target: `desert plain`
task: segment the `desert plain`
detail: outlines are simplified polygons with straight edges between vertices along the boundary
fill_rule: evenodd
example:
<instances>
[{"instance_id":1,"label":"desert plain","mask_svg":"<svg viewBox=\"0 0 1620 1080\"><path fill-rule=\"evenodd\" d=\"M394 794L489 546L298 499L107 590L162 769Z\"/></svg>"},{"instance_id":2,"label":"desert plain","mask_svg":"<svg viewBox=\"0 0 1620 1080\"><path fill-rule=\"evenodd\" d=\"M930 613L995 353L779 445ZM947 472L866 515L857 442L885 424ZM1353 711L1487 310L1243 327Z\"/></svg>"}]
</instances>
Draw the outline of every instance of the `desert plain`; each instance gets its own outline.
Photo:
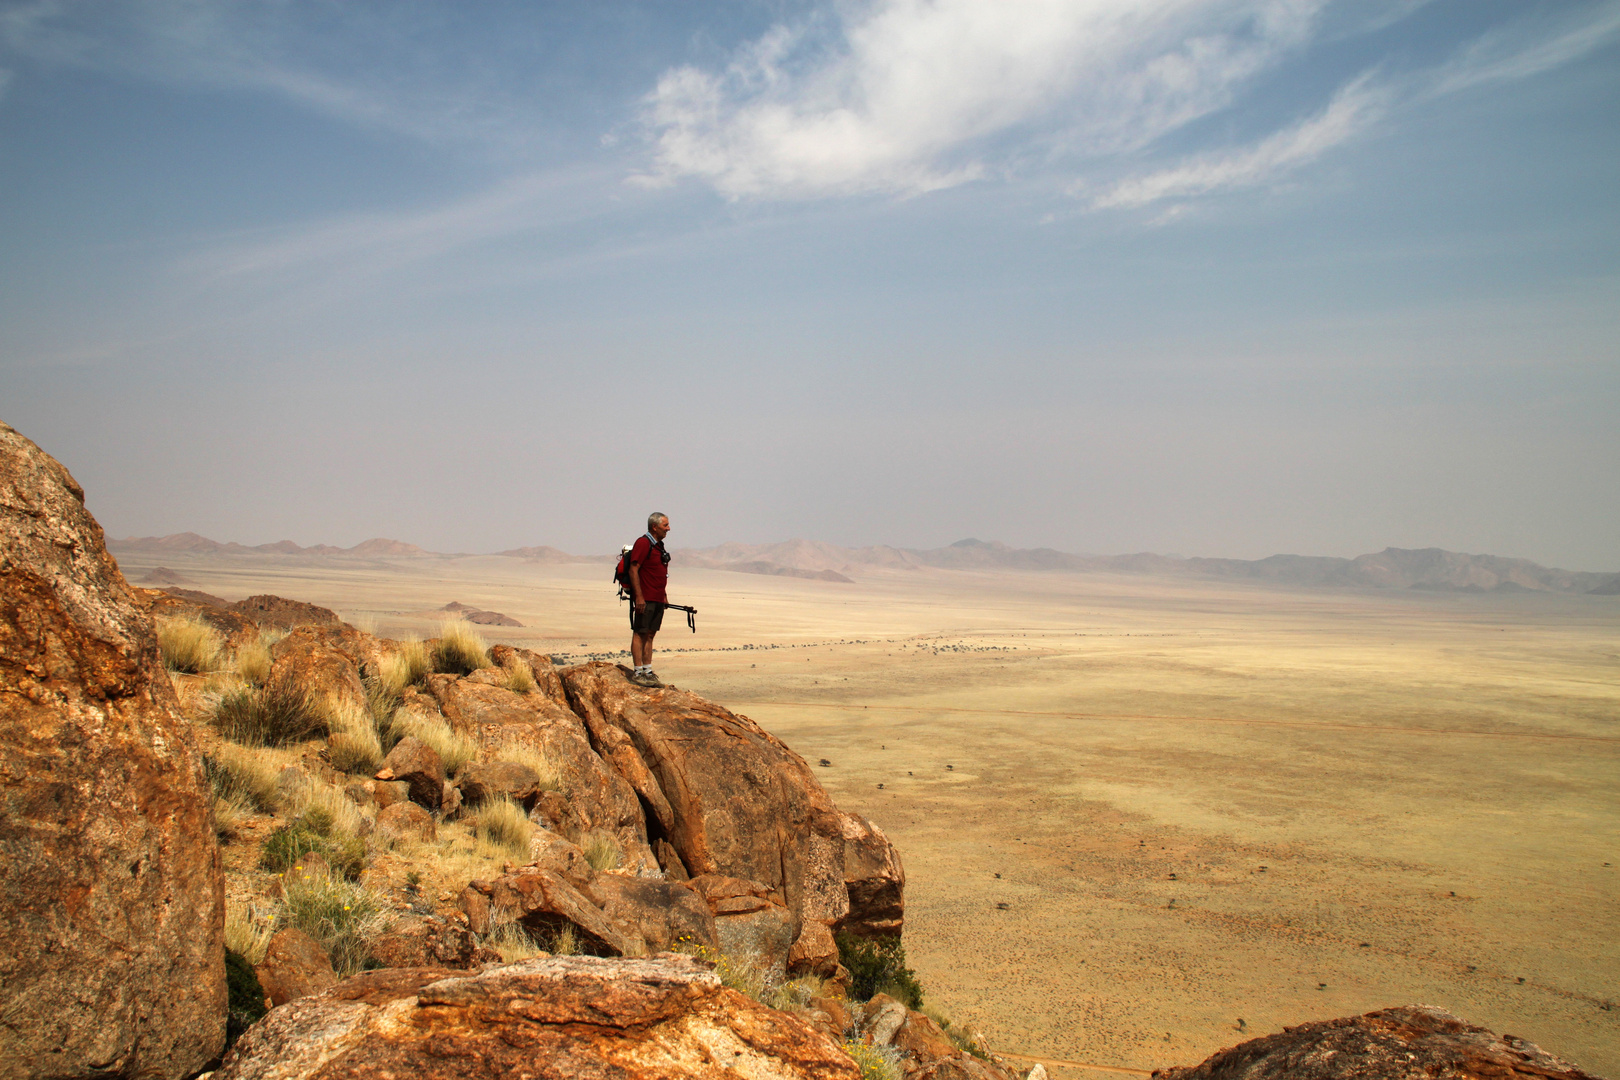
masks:
<instances>
[{"instance_id":1,"label":"desert plain","mask_svg":"<svg viewBox=\"0 0 1620 1080\"><path fill-rule=\"evenodd\" d=\"M695 635L671 612L655 664L663 679L753 717L812 763L839 805L872 818L900 848L907 872L906 951L934 1006L982 1031L997 1051L1072 1078L1198 1062L1216 1049L1296 1023L1419 1001L1533 1041L1596 1074L1620 1075L1620 600L1619 596L1278 587L1134 575L926 569L862 571L852 584L683 568L676 550L670 598L699 608ZM500 556L376 558L117 552L135 583L161 562L199 589L233 600L264 591L316 603L384 636L433 636L439 607L453 601L514 616L523 627L483 627L486 636L576 661L625 649L628 627L605 562L532 561Z\"/></svg>"}]
</instances>

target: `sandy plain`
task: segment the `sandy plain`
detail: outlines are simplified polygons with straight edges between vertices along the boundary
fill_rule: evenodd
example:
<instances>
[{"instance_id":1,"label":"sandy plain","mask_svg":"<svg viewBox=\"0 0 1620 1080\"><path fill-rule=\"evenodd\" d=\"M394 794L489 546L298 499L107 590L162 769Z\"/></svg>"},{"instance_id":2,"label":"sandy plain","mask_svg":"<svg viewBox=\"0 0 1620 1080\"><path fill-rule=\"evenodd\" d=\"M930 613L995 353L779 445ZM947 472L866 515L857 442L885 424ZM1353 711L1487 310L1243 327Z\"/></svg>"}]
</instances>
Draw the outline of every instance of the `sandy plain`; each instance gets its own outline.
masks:
<instances>
[{"instance_id":1,"label":"sandy plain","mask_svg":"<svg viewBox=\"0 0 1620 1080\"><path fill-rule=\"evenodd\" d=\"M901 850L908 875L906 949L934 1004L984 1031L998 1051L1046 1061L1054 1076L1080 1077L1194 1063L1222 1046L1308 1020L1421 1001L1533 1041L1597 1074L1620 1075L1620 598L1286 589L1132 576L926 570L865 573L852 585L680 568L677 552L671 597L699 608L698 633L667 625L657 666L665 679L754 717L813 763L839 804L876 820ZM124 571L135 582L158 561L229 600L264 591L323 604L385 636L434 633L430 610L453 600L515 616L524 629L487 628L489 637L577 659L623 649L628 632L604 565L473 557L392 560L123 554Z\"/></svg>"}]
</instances>

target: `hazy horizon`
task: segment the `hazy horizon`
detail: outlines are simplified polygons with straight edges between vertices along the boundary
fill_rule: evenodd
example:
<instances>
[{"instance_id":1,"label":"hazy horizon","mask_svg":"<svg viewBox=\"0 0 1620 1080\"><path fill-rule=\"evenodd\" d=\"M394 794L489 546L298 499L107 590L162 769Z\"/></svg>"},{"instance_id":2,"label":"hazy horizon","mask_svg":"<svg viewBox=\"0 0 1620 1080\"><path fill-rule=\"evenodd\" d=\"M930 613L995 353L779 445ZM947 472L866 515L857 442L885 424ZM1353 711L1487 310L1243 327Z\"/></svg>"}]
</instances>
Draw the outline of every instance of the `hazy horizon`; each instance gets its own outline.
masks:
<instances>
[{"instance_id":1,"label":"hazy horizon","mask_svg":"<svg viewBox=\"0 0 1620 1080\"><path fill-rule=\"evenodd\" d=\"M402 537L370 536L348 545L328 544L322 540L304 544L283 536L274 540L249 542L209 536L187 530L182 532L139 536L118 536L108 533L108 545L113 548L186 536L195 536L222 545L236 544L249 549L290 542L307 549L325 546L346 551L373 542L399 543L415 547L432 556L473 557L500 555L526 548L550 548L570 557L589 559L612 559L615 550L589 551L569 550L543 540L496 550L473 550L461 547L434 549ZM955 541L924 548L908 545L886 544L840 545L813 537L795 536L778 539L746 542L731 540L700 546L684 545L685 550L703 552L730 545L758 548L805 543L824 544L843 550L874 548L924 552L972 544L1001 545L1012 551L1033 550L1009 545L995 538L962 537ZM1040 549L1086 558L1104 558L1146 554L1175 559L1239 559L1243 557L1194 552L1146 551L1124 552L1080 551L1044 547ZM1299 551L1276 551L1254 559L1264 559L1270 556L1353 559L1359 556L1378 554L1387 550L1427 550L1400 548L1396 545L1385 545L1380 548L1346 554ZM1614 572L1613 568L1591 567L1556 567L1540 564L1549 569L1601 574ZM1449 552L1455 554L1516 559L1525 557L1497 552ZM678 554L684 547L671 542L669 548Z\"/></svg>"},{"instance_id":2,"label":"hazy horizon","mask_svg":"<svg viewBox=\"0 0 1620 1080\"><path fill-rule=\"evenodd\" d=\"M1281 552L1349 557L1393 546L1503 555L1572 570L1620 566L1620 3L1429 0L1041 0L714 0L701 4L287 4L0 0L0 417L69 466L110 536L199 535L344 546L387 535L433 550L616 550L653 508L670 513L680 547L808 535L844 546L939 547L969 535L1076 553L1168 552L1252 560Z\"/></svg>"}]
</instances>

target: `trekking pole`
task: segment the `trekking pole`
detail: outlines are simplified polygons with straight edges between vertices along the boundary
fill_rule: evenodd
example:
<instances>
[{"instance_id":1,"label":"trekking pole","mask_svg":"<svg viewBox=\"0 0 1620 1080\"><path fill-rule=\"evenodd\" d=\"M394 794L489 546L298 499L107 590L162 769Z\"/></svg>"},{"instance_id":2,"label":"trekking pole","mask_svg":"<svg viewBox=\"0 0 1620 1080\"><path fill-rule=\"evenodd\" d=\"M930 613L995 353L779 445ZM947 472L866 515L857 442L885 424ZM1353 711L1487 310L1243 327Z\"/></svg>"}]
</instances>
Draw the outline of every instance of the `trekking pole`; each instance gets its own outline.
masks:
<instances>
[{"instance_id":1,"label":"trekking pole","mask_svg":"<svg viewBox=\"0 0 1620 1080\"><path fill-rule=\"evenodd\" d=\"M681 610L687 613L687 621L690 630L695 634L695 620L696 608L688 606L671 604L667 604L664 606L677 610Z\"/></svg>"}]
</instances>

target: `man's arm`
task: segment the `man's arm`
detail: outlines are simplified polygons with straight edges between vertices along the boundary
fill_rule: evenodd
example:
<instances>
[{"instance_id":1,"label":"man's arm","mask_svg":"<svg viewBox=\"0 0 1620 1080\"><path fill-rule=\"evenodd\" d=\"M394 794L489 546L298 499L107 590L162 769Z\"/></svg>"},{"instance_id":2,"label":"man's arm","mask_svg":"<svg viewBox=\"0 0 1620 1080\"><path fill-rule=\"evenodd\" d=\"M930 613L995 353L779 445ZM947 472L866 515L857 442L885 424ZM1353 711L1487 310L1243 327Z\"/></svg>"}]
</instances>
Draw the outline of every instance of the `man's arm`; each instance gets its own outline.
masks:
<instances>
[{"instance_id":1,"label":"man's arm","mask_svg":"<svg viewBox=\"0 0 1620 1080\"><path fill-rule=\"evenodd\" d=\"M646 602L643 595L640 577L641 561L630 562L628 576L630 582L634 609L638 612L644 611ZM634 547L631 554L633 558L635 549ZM639 548L639 539L637 544Z\"/></svg>"}]
</instances>

